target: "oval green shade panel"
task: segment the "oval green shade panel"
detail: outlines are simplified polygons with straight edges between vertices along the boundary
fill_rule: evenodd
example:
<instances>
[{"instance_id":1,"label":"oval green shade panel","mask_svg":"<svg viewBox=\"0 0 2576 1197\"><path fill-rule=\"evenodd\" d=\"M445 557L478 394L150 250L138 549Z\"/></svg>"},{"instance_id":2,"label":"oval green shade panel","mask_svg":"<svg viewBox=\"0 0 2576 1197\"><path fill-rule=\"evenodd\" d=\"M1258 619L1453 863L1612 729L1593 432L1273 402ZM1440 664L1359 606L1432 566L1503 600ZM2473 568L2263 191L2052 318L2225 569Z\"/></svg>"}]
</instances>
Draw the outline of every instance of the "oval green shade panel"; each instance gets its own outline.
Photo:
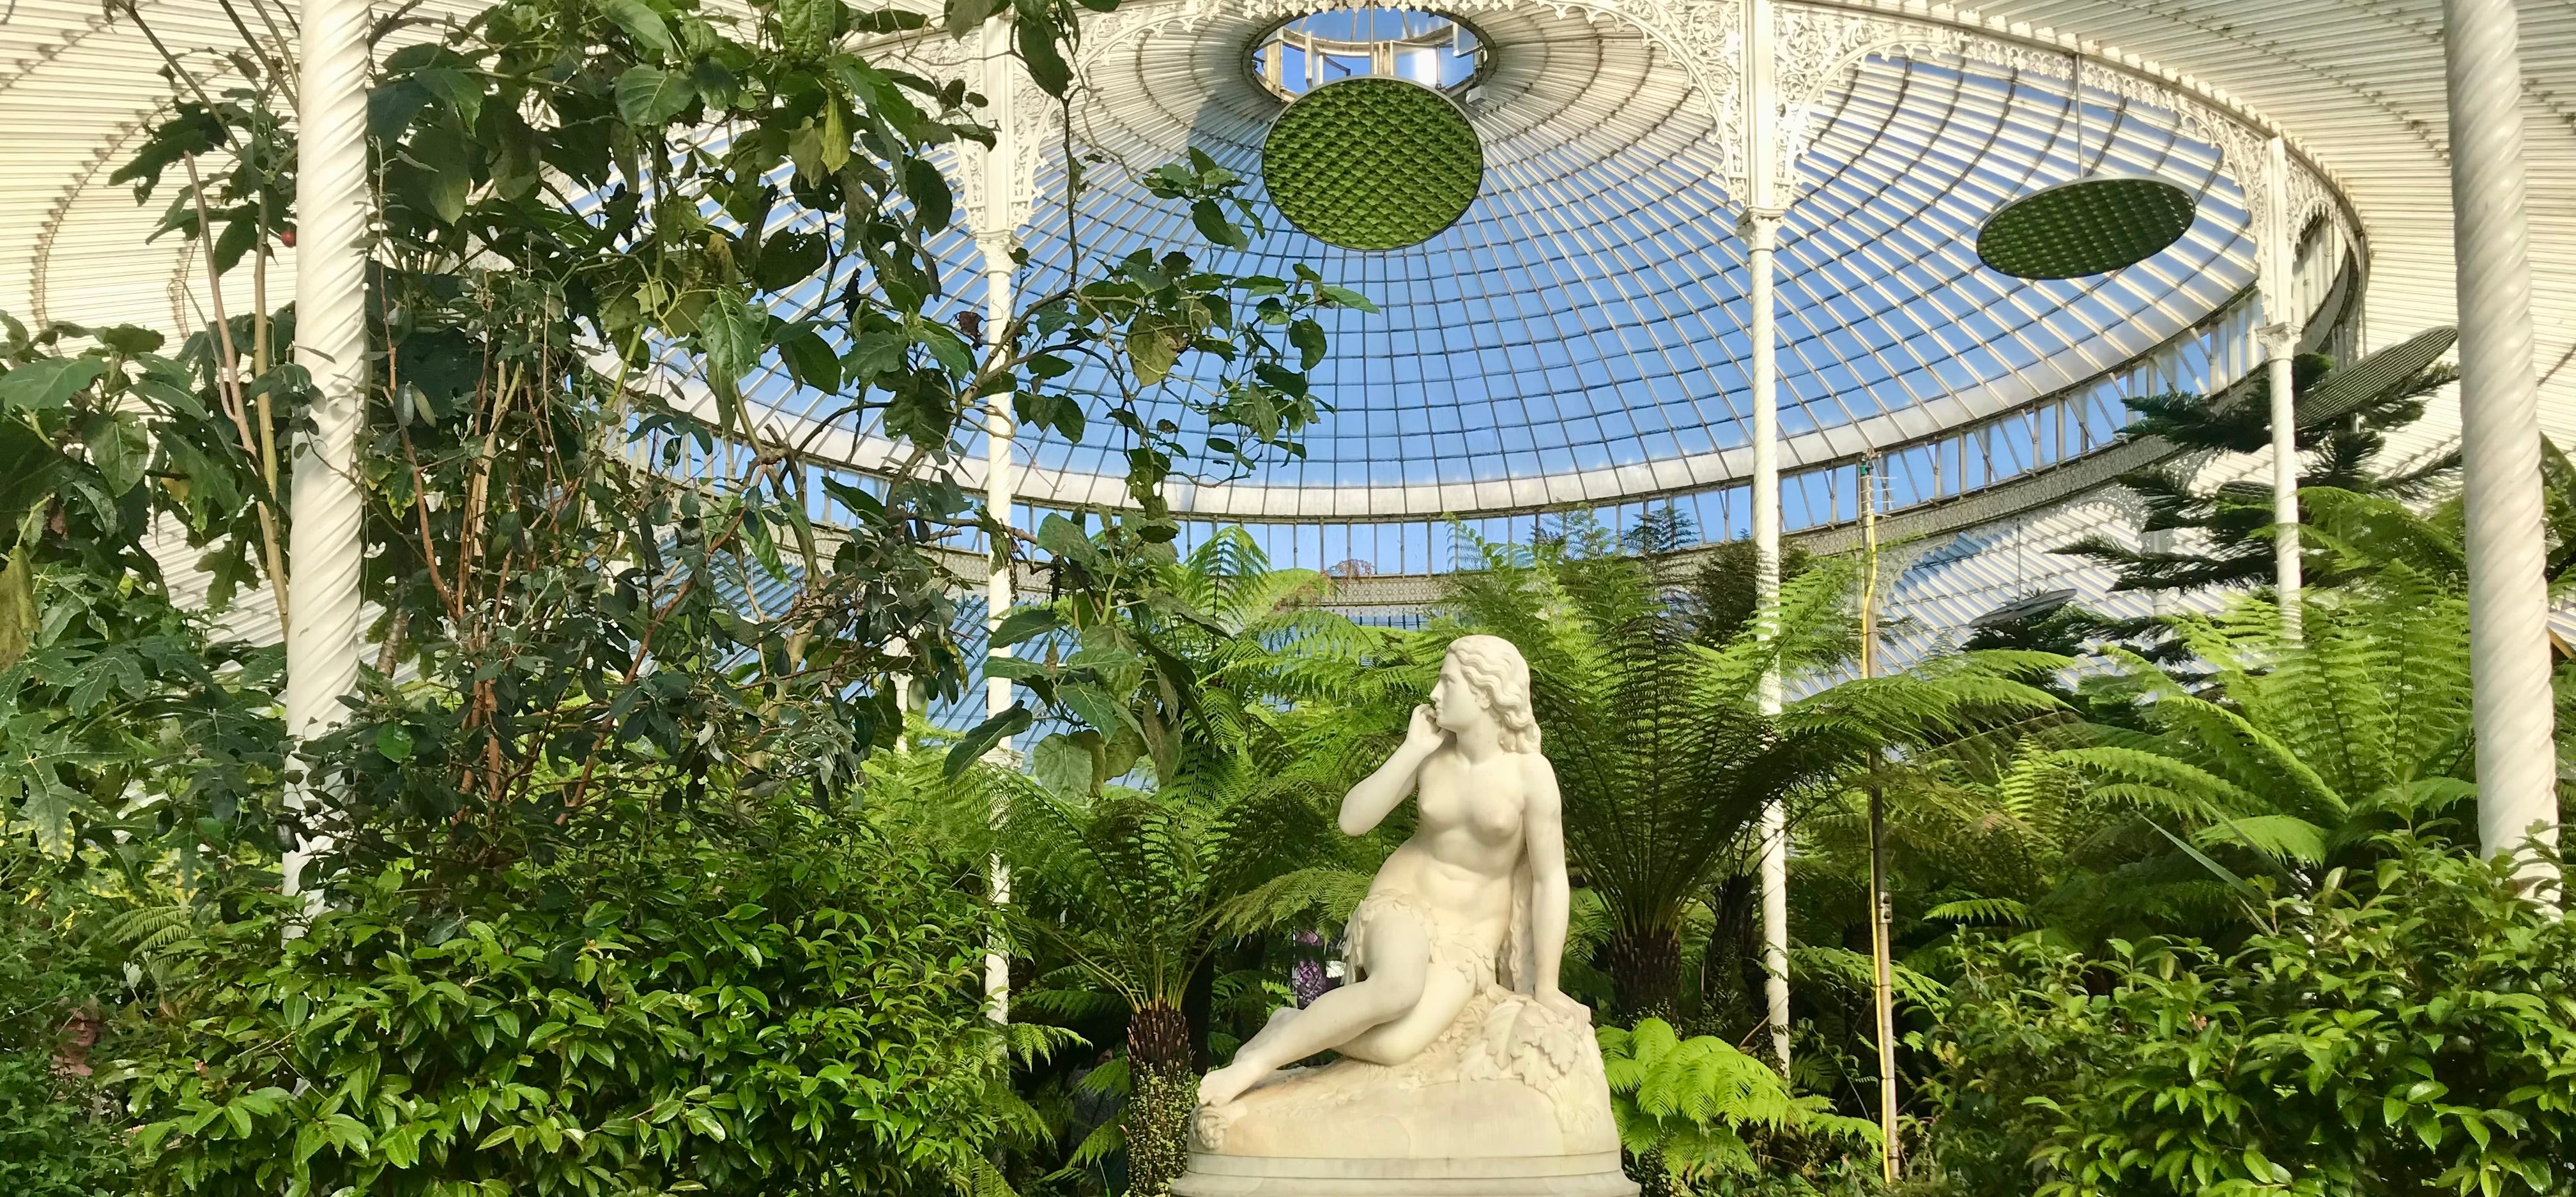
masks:
<instances>
[{"instance_id":1,"label":"oval green shade panel","mask_svg":"<svg viewBox=\"0 0 2576 1197\"><path fill-rule=\"evenodd\" d=\"M2100 274L2137 263L2160 252L2181 238L2194 220L2195 202L2190 191L2161 179L2119 176L2090 176L2044 188L2009 203L1989 217L1978 234L1977 249L1986 266L2023 279L2065 279Z\"/></svg>"},{"instance_id":2,"label":"oval green shade panel","mask_svg":"<svg viewBox=\"0 0 2576 1197\"><path fill-rule=\"evenodd\" d=\"M1346 79L1319 87L1292 103L1274 124L1263 146L1263 178L1277 208L1298 228L1329 244L1356 250L1390 250L1418 244L1447 229L1463 215L1481 188L1484 166L1481 144L1464 114L1446 96L1415 83L1383 76Z\"/></svg>"}]
</instances>

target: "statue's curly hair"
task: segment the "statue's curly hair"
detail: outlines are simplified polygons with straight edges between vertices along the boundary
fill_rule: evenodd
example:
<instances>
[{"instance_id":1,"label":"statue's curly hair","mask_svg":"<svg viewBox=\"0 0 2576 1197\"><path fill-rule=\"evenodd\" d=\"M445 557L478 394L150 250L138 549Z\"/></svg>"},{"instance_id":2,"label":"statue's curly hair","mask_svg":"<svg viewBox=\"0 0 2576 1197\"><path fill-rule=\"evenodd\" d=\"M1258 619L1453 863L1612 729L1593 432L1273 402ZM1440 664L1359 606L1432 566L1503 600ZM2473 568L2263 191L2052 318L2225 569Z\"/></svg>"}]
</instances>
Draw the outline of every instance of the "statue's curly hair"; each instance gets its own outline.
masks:
<instances>
[{"instance_id":1,"label":"statue's curly hair","mask_svg":"<svg viewBox=\"0 0 2576 1197\"><path fill-rule=\"evenodd\" d=\"M1477 634L1460 637L1447 648L1449 658L1456 661L1474 693L1501 727L1501 747L1510 752L1534 753L1540 750L1540 733L1532 709L1530 673L1524 657L1513 643L1492 635Z\"/></svg>"}]
</instances>

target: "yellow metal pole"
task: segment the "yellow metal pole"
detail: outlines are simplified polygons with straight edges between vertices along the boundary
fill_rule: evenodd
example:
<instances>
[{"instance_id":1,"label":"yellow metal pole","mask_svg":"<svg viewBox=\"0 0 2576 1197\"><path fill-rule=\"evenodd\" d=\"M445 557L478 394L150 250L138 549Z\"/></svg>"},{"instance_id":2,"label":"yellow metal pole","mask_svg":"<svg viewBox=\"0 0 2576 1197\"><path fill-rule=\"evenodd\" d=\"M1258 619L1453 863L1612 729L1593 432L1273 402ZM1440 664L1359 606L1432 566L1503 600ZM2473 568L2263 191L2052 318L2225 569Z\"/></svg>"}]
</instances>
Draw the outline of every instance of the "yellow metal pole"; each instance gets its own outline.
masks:
<instances>
[{"instance_id":1,"label":"yellow metal pole","mask_svg":"<svg viewBox=\"0 0 2576 1197\"><path fill-rule=\"evenodd\" d=\"M1867 787L1870 848L1869 900L1872 937L1874 1008L1879 1055L1880 1106L1883 1180L1889 1185L1896 1183L1900 1168L1896 1064L1892 985L1892 901L1887 888L1886 812L1875 758ZM1861 674L1865 679L1877 676L1877 607L1879 584L1879 545L1876 526L1879 497L1874 458L1868 458L1858 468L1862 502L1861 516L1866 560L1866 577L1862 602Z\"/></svg>"}]
</instances>

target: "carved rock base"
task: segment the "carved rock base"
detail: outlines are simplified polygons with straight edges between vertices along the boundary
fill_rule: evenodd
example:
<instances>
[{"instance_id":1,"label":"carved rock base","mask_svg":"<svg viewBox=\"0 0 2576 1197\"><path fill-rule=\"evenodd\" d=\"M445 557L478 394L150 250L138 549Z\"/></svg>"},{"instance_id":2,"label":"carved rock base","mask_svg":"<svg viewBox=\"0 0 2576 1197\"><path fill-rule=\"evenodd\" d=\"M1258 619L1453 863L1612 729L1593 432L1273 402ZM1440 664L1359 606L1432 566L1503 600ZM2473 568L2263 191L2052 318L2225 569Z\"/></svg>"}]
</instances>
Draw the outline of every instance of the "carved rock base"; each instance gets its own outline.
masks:
<instances>
[{"instance_id":1,"label":"carved rock base","mask_svg":"<svg viewBox=\"0 0 2576 1197\"><path fill-rule=\"evenodd\" d=\"M1353 1059L1276 1073L1223 1107L1201 1107L1195 1114L1187 1173L1172 1185L1175 1197L1635 1197L1639 1188L1623 1174L1601 1057L1589 1023L1554 1013L1527 996L1489 985L1474 995L1451 1026L1419 1055L1386 1067Z\"/></svg>"},{"instance_id":2,"label":"carved rock base","mask_svg":"<svg viewBox=\"0 0 2576 1197\"><path fill-rule=\"evenodd\" d=\"M1344 1158L1330 1159L1191 1154L1187 1173L1172 1185L1174 1197L1637 1197L1639 1187L1623 1174L1618 1151L1575 1155L1425 1158Z\"/></svg>"}]
</instances>

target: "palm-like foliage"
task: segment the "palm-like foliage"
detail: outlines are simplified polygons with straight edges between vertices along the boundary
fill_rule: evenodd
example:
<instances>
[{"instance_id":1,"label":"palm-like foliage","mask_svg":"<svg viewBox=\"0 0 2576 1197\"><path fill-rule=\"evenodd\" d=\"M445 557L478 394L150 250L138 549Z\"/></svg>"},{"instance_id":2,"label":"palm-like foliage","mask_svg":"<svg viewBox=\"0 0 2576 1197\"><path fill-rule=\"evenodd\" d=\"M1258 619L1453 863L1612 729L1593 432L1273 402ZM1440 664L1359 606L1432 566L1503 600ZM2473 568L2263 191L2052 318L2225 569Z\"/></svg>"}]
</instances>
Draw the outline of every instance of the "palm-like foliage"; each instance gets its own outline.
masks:
<instances>
[{"instance_id":1,"label":"palm-like foliage","mask_svg":"<svg viewBox=\"0 0 2576 1197\"><path fill-rule=\"evenodd\" d=\"M1248 759L1192 759L1180 775L1148 790L1112 786L1098 796L1071 794L1014 774L993 774L1006 795L1007 816L1000 821L1000 846L1026 884L1017 893L1016 912L1032 944L1065 964L1033 985L1026 1002L1080 1005L1082 992L1111 995L1134 1011L1178 1007L1183 993L1220 943L1219 915L1230 901L1285 873L1330 857L1335 839L1325 803L1338 797L1327 781L1299 768L1277 774Z\"/></svg>"},{"instance_id":2,"label":"palm-like foliage","mask_svg":"<svg viewBox=\"0 0 2576 1197\"><path fill-rule=\"evenodd\" d=\"M2383 493L2317 486L2300 492L2304 541L2329 561L2338 576L2368 577L2399 564L2452 590L2466 588L2464 514L2456 494L2426 508ZM2541 458L2547 554L2543 569L2554 590L2576 578L2576 468L2556 445L2543 437Z\"/></svg>"},{"instance_id":3,"label":"palm-like foliage","mask_svg":"<svg viewBox=\"0 0 2576 1197\"><path fill-rule=\"evenodd\" d=\"M2200 665L2179 674L2115 652L2126 671L2098 684L2108 697L2134 706L2144 730L2101 729L2099 742L2054 754L2087 777L2088 830L2071 845L2082 873L2051 901L2059 915L2081 921L2083 912L2121 910L2186 921L2242 907L2224 858L2302 890L2393 826L2426 822L2473 793L2466 608L2462 598L2402 565L2359 587L2309 594L2301 640L2284 638L2275 607L2249 598L2219 617L2177 619L2173 626Z\"/></svg>"},{"instance_id":4,"label":"palm-like foliage","mask_svg":"<svg viewBox=\"0 0 2576 1197\"><path fill-rule=\"evenodd\" d=\"M2141 471L2120 479L2148 508L2142 531L2190 530L2203 542L2174 551L2133 549L2098 534L2058 550L2096 560L2120 573L2114 589L2188 591L2268 582L2273 566L2271 488L2267 482L2234 482L2203 491L2190 478L2210 452L2252 453L2269 446L2269 377L2253 378L2235 401L2222 403L2190 394L2152 395L2124 401L2140 417L2122 431L2125 438L2156 436L2195 451L2181 465ZM2401 475L2383 476L2374 468L2390 431L2420 418L2431 395L2457 377L2455 370L2437 364L2351 403L2301 413L2295 438L2302 455L2301 485L2408 498L2456 466L2453 456ZM2328 359L2304 354L2294 364L2293 389L2302 396L2328 372ZM2320 558L2306 573L2313 582L2332 579L2335 562Z\"/></svg>"},{"instance_id":5,"label":"palm-like foliage","mask_svg":"<svg viewBox=\"0 0 2576 1197\"><path fill-rule=\"evenodd\" d=\"M1094 1155L1123 1134L1135 1192L1159 1193L1180 1170L1197 1040L1183 1001L1231 934L1219 916L1285 873L1342 861L1328 812L1349 780L1325 737L1290 714L1291 703L1332 692L1358 676L1388 637L1315 607L1329 583L1312 571L1274 570L1240 530L1223 530L1185 558L1117 523L1088 536L1073 521L1050 516L1038 538L1055 556L1054 589L1045 602L1010 613L995 639L1023 645L1020 660L994 663L996 675L1014 677L1073 729L1049 734L1031 748L1029 773L977 763L993 730L1027 725L1027 714L991 722L949 752L951 826L970 826L982 811L992 850L1012 866L1021 943L1046 968L1018 1001L1063 1015L1126 1012L1128 1119L1078 1154ZM1151 766L1148 785L1117 784L1140 765Z\"/></svg>"},{"instance_id":6,"label":"palm-like foliage","mask_svg":"<svg viewBox=\"0 0 2576 1197\"><path fill-rule=\"evenodd\" d=\"M1777 638L1742 631L1714 648L1694 641L1692 620L1636 558L1588 554L1580 537L1525 550L1488 549L1487 568L1456 578L1447 605L1459 628L1499 634L1520 646L1532 669L1533 702L1564 793L1568 854L1583 882L1600 896L1612 926L1606 956L1618 1004L1633 1014L1672 1014L1681 992L1683 915L1721 877L1738 869L1764 806L1829 795L1849 773L1901 746L1926 744L2054 704L2015 675L2063 662L2032 654L1969 654L1906 675L1822 685L1854 642L1849 563L1823 563L1783 586ZM1772 718L1759 708L1760 679L1775 666L1815 690Z\"/></svg>"}]
</instances>

